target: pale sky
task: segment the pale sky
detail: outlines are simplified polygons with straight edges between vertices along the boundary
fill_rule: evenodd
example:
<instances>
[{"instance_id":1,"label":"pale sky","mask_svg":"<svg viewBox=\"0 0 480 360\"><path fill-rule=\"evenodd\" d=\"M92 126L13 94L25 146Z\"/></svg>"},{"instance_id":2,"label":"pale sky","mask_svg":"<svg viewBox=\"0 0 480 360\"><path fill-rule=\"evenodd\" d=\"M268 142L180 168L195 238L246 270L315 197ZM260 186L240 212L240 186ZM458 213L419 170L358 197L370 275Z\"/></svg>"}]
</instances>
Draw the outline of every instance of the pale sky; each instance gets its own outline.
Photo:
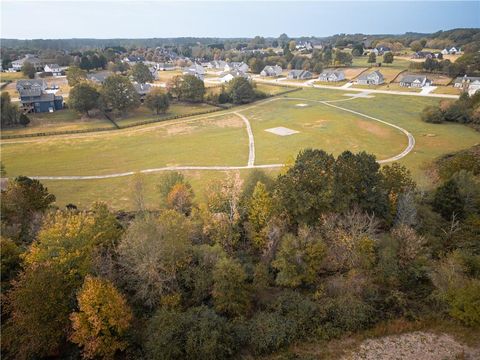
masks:
<instances>
[{"instance_id":1,"label":"pale sky","mask_svg":"<svg viewBox=\"0 0 480 360\"><path fill-rule=\"evenodd\" d=\"M74 38L137 38L168 37L251 37L256 35L276 37L285 32L291 37L306 36L325 36L341 33L396 34L408 32L432 32L460 27L480 27L480 1L355 1L252 1L248 2L238 1L103 1L23 1L1 0L1 38L39 39Z\"/></svg>"}]
</instances>

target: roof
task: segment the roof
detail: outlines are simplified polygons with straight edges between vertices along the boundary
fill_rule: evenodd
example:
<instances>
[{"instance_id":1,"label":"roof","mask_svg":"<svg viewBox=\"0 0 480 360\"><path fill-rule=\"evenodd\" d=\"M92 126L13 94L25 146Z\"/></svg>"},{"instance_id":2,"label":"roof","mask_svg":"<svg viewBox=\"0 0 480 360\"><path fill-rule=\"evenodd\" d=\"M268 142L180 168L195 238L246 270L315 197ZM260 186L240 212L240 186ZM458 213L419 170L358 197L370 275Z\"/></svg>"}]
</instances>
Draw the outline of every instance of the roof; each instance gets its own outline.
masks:
<instances>
[{"instance_id":1,"label":"roof","mask_svg":"<svg viewBox=\"0 0 480 360\"><path fill-rule=\"evenodd\" d=\"M296 69L292 70L289 73L289 75L299 76L305 72L307 71L303 70L294 70Z\"/></svg>"},{"instance_id":2,"label":"roof","mask_svg":"<svg viewBox=\"0 0 480 360\"><path fill-rule=\"evenodd\" d=\"M320 75L321 76L328 76L333 74L339 76L337 75L343 74L343 71L341 70L336 70L326 69L328 70L324 70Z\"/></svg>"},{"instance_id":3,"label":"roof","mask_svg":"<svg viewBox=\"0 0 480 360\"><path fill-rule=\"evenodd\" d=\"M16 88L18 89L22 88L25 89L35 87L42 88L46 87L46 84L44 80L42 79L29 79L27 80L17 80L16 84Z\"/></svg>"},{"instance_id":4,"label":"roof","mask_svg":"<svg viewBox=\"0 0 480 360\"><path fill-rule=\"evenodd\" d=\"M44 65L47 66L52 69L58 69L61 67L57 64L48 64Z\"/></svg>"},{"instance_id":5,"label":"roof","mask_svg":"<svg viewBox=\"0 0 480 360\"><path fill-rule=\"evenodd\" d=\"M384 78L382 73L378 70L376 70L372 72L367 74L365 73L361 74L358 78L360 80L368 80L373 74L377 74L380 79L382 79Z\"/></svg>"},{"instance_id":6,"label":"roof","mask_svg":"<svg viewBox=\"0 0 480 360\"><path fill-rule=\"evenodd\" d=\"M89 74L87 74L87 79L92 81L96 81L102 83L110 76L114 74L113 73L109 71L104 71L95 73Z\"/></svg>"},{"instance_id":7,"label":"roof","mask_svg":"<svg viewBox=\"0 0 480 360\"><path fill-rule=\"evenodd\" d=\"M425 75L406 75L402 77L401 82L404 82L409 83L413 82L417 80L422 82L427 79Z\"/></svg>"},{"instance_id":8,"label":"roof","mask_svg":"<svg viewBox=\"0 0 480 360\"><path fill-rule=\"evenodd\" d=\"M480 81L480 77L476 77L466 76L466 75L462 77L457 77L454 82L455 83L462 83L464 81L474 82L475 81Z\"/></svg>"},{"instance_id":9,"label":"roof","mask_svg":"<svg viewBox=\"0 0 480 360\"><path fill-rule=\"evenodd\" d=\"M144 94L148 93L152 89L152 85L148 84L143 84L135 82L136 83L133 83L135 89L138 94Z\"/></svg>"}]
</instances>

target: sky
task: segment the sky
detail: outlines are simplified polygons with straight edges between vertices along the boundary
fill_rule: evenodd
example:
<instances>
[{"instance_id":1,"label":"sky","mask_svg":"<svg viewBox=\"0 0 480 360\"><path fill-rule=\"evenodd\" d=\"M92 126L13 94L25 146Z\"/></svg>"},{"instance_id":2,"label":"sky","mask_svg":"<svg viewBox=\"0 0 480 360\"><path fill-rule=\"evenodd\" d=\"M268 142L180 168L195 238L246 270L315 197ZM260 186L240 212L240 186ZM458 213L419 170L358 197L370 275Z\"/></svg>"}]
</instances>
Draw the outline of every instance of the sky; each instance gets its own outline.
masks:
<instances>
[{"instance_id":1,"label":"sky","mask_svg":"<svg viewBox=\"0 0 480 360\"><path fill-rule=\"evenodd\" d=\"M291 37L306 36L326 36L341 33L389 34L399 34L407 32L432 32L460 27L480 27L480 0L472 1L358 1L172 1L126 1L122 0L82 1L44 1L0 0L1 14L0 37L26 39L89 38L215 37L252 37L257 35L277 37L283 32Z\"/></svg>"}]
</instances>

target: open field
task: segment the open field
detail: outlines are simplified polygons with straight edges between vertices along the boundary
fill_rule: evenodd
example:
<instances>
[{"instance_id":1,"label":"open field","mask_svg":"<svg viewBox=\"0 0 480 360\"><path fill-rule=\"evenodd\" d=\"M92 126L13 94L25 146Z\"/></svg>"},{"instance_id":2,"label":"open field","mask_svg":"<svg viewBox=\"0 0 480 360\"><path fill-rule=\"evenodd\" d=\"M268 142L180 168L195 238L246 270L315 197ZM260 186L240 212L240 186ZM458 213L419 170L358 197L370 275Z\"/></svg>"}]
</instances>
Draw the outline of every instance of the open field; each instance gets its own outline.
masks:
<instances>
[{"instance_id":1,"label":"open field","mask_svg":"<svg viewBox=\"0 0 480 360\"><path fill-rule=\"evenodd\" d=\"M174 77L180 75L181 75L184 73L180 70L171 70L169 71L159 71L158 74L158 79L155 80L155 83L165 83L167 82Z\"/></svg>"},{"instance_id":2,"label":"open field","mask_svg":"<svg viewBox=\"0 0 480 360\"><path fill-rule=\"evenodd\" d=\"M377 63L380 62L382 63L382 69L385 68L408 69L408 68L410 64L410 59L397 57L394 57L394 60L392 64L387 64L383 63L383 56L377 56ZM373 65L369 63L368 62L368 56L362 56L360 57L353 57L353 66L358 67L369 67Z\"/></svg>"},{"instance_id":3,"label":"open field","mask_svg":"<svg viewBox=\"0 0 480 360\"><path fill-rule=\"evenodd\" d=\"M0 72L0 82L11 81L13 81L21 79L26 78L24 74L21 72Z\"/></svg>"},{"instance_id":4,"label":"open field","mask_svg":"<svg viewBox=\"0 0 480 360\"><path fill-rule=\"evenodd\" d=\"M438 86L433 92L433 93L440 94L444 94L459 95L461 94L461 90L460 88L456 88L450 85L448 86Z\"/></svg>"},{"instance_id":5,"label":"open field","mask_svg":"<svg viewBox=\"0 0 480 360\"><path fill-rule=\"evenodd\" d=\"M351 98L346 92L327 89L304 89L292 93L253 104L215 113L111 132L13 141L2 141L2 158L9 176L27 175L34 176L70 176L105 175L171 166L223 166L246 167L249 156L249 137L242 116L249 121L255 143L255 165L279 164L291 161L301 149L308 147L321 148L337 155L345 150L372 152L380 160L400 154L407 147L407 137L399 130L365 116L371 116L407 130L414 136L416 143L412 151L399 161L409 167L420 186L427 187L431 184L425 172L427 164L440 155L467 148L480 142L480 133L460 124L430 124L422 122L419 115L425 106L438 103L441 99L433 98L376 94L371 98ZM131 209L129 194L129 176L115 178L86 180L41 180L57 195L60 206L71 202L87 207L94 199L107 200L116 208ZM193 185L198 198L201 202L209 180L224 176L225 171L201 170L183 170ZM146 174L147 201L153 206L156 194L155 187L161 172ZM288 136L275 135L264 130L281 127L299 132ZM266 170L275 176L280 168ZM245 176L251 170L242 168L241 175ZM330 100L338 108L322 103ZM360 114L353 114L347 110L355 111Z\"/></svg>"},{"instance_id":6,"label":"open field","mask_svg":"<svg viewBox=\"0 0 480 360\"><path fill-rule=\"evenodd\" d=\"M62 131L81 130L101 128L114 128L114 125L107 119L98 115L98 117L87 117L73 110L67 109L62 110L51 113L44 113L30 114L29 117L31 121L27 127L23 127L21 126L13 128L2 129L2 135L12 135L29 134L56 131Z\"/></svg>"},{"instance_id":7,"label":"open field","mask_svg":"<svg viewBox=\"0 0 480 360\"><path fill-rule=\"evenodd\" d=\"M114 118L115 122L120 126L128 126L134 124L139 123L143 121L154 119L160 119L171 117L177 115L192 114L206 111L210 110L215 109L215 107L207 104L202 103L198 104L178 103L172 103L166 113L157 115L145 106L141 106L130 113L126 117L120 118Z\"/></svg>"},{"instance_id":8,"label":"open field","mask_svg":"<svg viewBox=\"0 0 480 360\"><path fill-rule=\"evenodd\" d=\"M285 91L289 89L287 87L272 85L266 83L262 83L256 82L255 84L257 90L262 91L269 95L275 95L277 94Z\"/></svg>"}]
</instances>

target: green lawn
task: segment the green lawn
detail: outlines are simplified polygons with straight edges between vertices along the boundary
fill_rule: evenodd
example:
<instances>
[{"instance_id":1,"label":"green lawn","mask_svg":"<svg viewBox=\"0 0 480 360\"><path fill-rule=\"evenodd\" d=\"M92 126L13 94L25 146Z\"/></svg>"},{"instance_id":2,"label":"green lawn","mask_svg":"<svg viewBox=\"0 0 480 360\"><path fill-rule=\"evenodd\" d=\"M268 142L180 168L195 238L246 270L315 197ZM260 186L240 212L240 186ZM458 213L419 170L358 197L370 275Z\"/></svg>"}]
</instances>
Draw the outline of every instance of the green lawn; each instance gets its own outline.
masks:
<instances>
[{"instance_id":1,"label":"green lawn","mask_svg":"<svg viewBox=\"0 0 480 360\"><path fill-rule=\"evenodd\" d=\"M255 85L257 90L262 91L269 95L275 95L279 93L284 92L290 89L289 87L279 86L272 84L263 83L259 82L256 82Z\"/></svg>"},{"instance_id":2,"label":"green lawn","mask_svg":"<svg viewBox=\"0 0 480 360\"><path fill-rule=\"evenodd\" d=\"M403 58L399 58L395 57L393 63L391 64L387 64L383 63L383 56L377 56L377 63L382 61L382 67L379 69L385 68L408 69L410 64L409 60ZM358 67L369 67L373 65L368 63L368 56L362 56L360 57L353 57L353 61L352 65Z\"/></svg>"},{"instance_id":3,"label":"green lawn","mask_svg":"<svg viewBox=\"0 0 480 360\"><path fill-rule=\"evenodd\" d=\"M469 127L457 124L430 124L422 122L419 115L425 106L437 104L440 100L436 98L375 94L373 98L348 100L344 91L325 89L304 89L280 97L276 100L268 100L209 115L162 122L119 131L63 137L55 137L16 141L2 141L2 161L5 165L9 176L26 175L98 175L178 165L203 165L246 166L248 155L248 138L243 121L230 112L240 112L249 118L255 138L256 164L282 163L293 159L299 150L308 147L321 148L336 155L345 150L373 152L380 160L395 155L403 150L407 142L406 137L397 130L357 115L307 100L346 100L333 104L373 116L405 128L414 135L416 142L414 150L400 161L412 170L415 180L423 187L429 186L429 179L425 171L426 165L438 156L470 147L480 141L480 134ZM56 194L60 205L71 202L87 207L94 199L107 200L115 208L131 209L129 184L130 177L99 180L61 181L44 181L52 192ZM199 201L203 200L203 194L210 180L224 176L224 172L208 171L185 171L186 176L192 182ZM160 175L156 173L145 176L147 184L147 202L153 206L156 200L155 184ZM280 126L299 131L296 135L282 137L265 131L270 128ZM278 173L279 169L269 171L274 175ZM242 176L248 174L246 170L241 172ZM296 104L308 104L302 108Z\"/></svg>"},{"instance_id":4,"label":"green lawn","mask_svg":"<svg viewBox=\"0 0 480 360\"><path fill-rule=\"evenodd\" d=\"M115 118L115 122L121 127L143 122L147 120L170 118L171 117L177 115L193 114L215 109L216 107L206 104L202 104L172 103L169 108L167 112L164 114L157 115L145 106L141 106L131 113L124 117Z\"/></svg>"},{"instance_id":5,"label":"green lawn","mask_svg":"<svg viewBox=\"0 0 480 360\"><path fill-rule=\"evenodd\" d=\"M21 126L13 128L2 128L2 135L20 135L47 132L64 131L81 130L101 128L114 128L114 125L108 120L100 116L89 118L73 110L66 109L48 113L40 113L28 115L31 121L31 123L26 127Z\"/></svg>"}]
</instances>

